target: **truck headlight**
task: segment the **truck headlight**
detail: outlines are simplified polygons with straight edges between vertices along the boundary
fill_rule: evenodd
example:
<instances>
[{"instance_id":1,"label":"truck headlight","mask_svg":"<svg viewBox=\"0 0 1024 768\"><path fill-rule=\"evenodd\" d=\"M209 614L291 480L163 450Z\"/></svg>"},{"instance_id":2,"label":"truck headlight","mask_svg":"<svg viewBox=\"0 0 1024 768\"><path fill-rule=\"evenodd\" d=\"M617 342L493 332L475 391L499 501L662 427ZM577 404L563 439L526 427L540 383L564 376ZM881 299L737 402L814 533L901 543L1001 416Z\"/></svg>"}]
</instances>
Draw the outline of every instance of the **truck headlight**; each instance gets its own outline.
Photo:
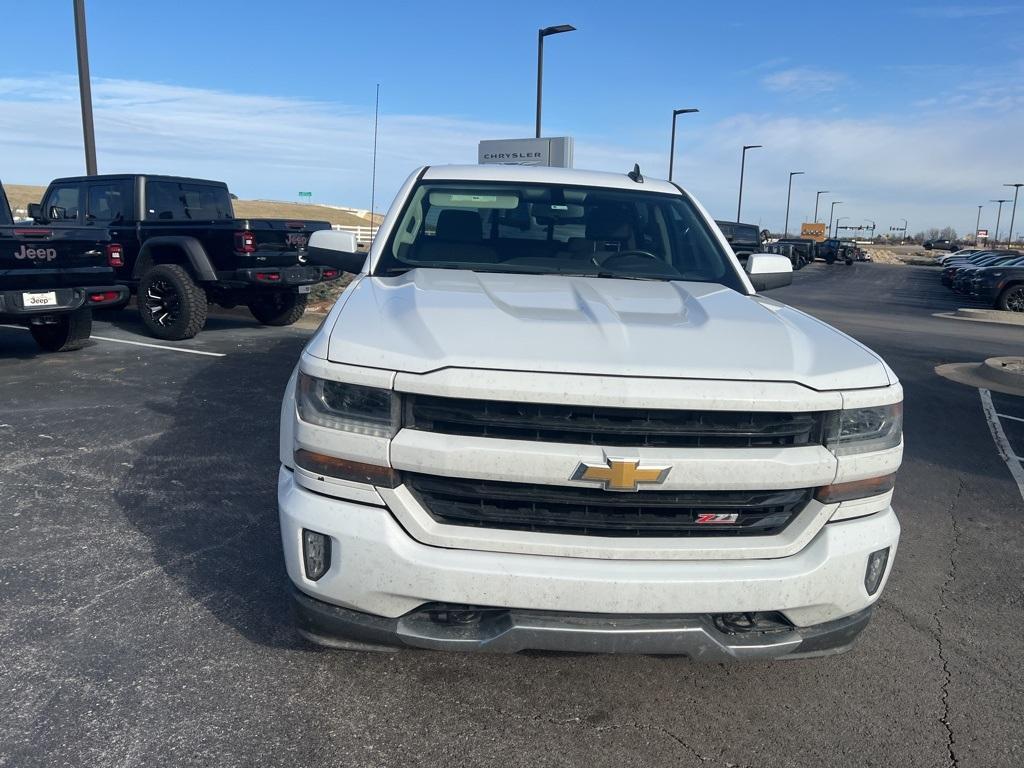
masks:
<instances>
[{"instance_id":1,"label":"truck headlight","mask_svg":"<svg viewBox=\"0 0 1024 768\"><path fill-rule=\"evenodd\" d=\"M398 396L390 390L321 379L299 372L296 390L297 409L300 419L308 423L324 427L371 436L390 438L398 432L400 415Z\"/></svg>"},{"instance_id":2,"label":"truck headlight","mask_svg":"<svg viewBox=\"0 0 1024 768\"><path fill-rule=\"evenodd\" d=\"M894 448L900 444L902 437L902 423L903 409L902 402L888 405L844 410L834 413L829 421L826 431L826 445L836 456L853 455Z\"/></svg>"}]
</instances>

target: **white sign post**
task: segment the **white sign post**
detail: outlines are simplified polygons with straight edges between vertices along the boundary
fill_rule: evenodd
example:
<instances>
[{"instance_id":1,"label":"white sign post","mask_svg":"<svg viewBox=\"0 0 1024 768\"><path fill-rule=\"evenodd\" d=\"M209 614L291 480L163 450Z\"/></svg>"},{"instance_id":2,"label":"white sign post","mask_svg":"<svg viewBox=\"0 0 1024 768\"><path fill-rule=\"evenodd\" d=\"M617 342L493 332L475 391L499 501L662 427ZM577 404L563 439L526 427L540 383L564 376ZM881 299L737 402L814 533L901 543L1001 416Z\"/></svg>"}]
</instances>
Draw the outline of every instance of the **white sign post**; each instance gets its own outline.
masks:
<instances>
[{"instance_id":1,"label":"white sign post","mask_svg":"<svg viewBox=\"0 0 1024 768\"><path fill-rule=\"evenodd\" d=\"M510 164L569 168L573 167L573 155L574 143L572 137L553 137L551 138L538 138L495 140L483 140L479 142L478 153L478 164Z\"/></svg>"}]
</instances>

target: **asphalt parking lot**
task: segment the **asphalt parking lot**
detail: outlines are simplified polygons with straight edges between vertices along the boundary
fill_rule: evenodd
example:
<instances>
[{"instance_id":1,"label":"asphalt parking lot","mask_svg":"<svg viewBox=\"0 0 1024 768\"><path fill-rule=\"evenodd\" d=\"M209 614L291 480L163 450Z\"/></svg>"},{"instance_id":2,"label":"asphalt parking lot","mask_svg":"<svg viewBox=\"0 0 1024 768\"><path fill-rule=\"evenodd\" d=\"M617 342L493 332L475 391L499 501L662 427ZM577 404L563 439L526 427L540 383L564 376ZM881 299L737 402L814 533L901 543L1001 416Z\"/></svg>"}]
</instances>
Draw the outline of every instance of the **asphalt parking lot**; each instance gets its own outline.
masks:
<instances>
[{"instance_id":1,"label":"asphalt parking lot","mask_svg":"<svg viewBox=\"0 0 1024 768\"><path fill-rule=\"evenodd\" d=\"M993 393L988 411L980 391L936 376L935 365L1024 352L1024 328L935 318L957 305L931 268L857 264L851 267L816 264L798 273L793 286L771 293L849 332L884 356L905 386L907 448L894 500L904 528L895 569L874 621L851 653L834 658L766 664L699 665L682 658L535 654L496 657L409 651L392 654L349 653L308 647L291 630L276 515L277 415L282 389L310 330L263 328L241 317L213 318L198 339L161 347L144 335L129 312L96 321L96 341L79 353L39 356L27 332L0 327L0 595L0 766L49 766L573 765L788 766L1016 766L1024 764L1024 562L1024 500L1011 466L1024 452L1024 399ZM985 413L995 413L1013 455L1002 456Z\"/></svg>"}]
</instances>

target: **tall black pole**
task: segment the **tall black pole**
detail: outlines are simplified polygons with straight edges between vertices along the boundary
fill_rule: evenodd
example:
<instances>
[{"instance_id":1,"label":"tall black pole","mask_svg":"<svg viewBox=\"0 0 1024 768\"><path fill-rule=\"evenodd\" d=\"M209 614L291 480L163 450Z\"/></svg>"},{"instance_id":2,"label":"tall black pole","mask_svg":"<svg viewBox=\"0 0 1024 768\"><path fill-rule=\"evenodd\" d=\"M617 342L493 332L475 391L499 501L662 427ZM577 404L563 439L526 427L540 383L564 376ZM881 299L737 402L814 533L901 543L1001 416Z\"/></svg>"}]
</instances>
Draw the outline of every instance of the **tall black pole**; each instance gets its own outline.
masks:
<instances>
[{"instance_id":1,"label":"tall black pole","mask_svg":"<svg viewBox=\"0 0 1024 768\"><path fill-rule=\"evenodd\" d=\"M831 205L830 214L829 224L828 229L829 237L831 237L832 227L833 224L834 208L836 204L841 204L843 201L833 201Z\"/></svg>"},{"instance_id":2,"label":"tall black pole","mask_svg":"<svg viewBox=\"0 0 1024 768\"><path fill-rule=\"evenodd\" d=\"M820 197L821 194L826 194L830 192L827 190L817 191L816 198L814 218L814 223L818 223L818 212Z\"/></svg>"},{"instance_id":3,"label":"tall black pole","mask_svg":"<svg viewBox=\"0 0 1024 768\"><path fill-rule=\"evenodd\" d=\"M1001 217L1001 210L1002 206L1005 202L1009 202L1009 199L1002 199L998 200L991 200L989 201L998 203L997 224L995 231L995 237L992 242L995 247L998 247L999 241L999 233ZM1011 236L1012 238L1012 231Z\"/></svg>"},{"instance_id":4,"label":"tall black pole","mask_svg":"<svg viewBox=\"0 0 1024 768\"><path fill-rule=\"evenodd\" d=\"M763 145L744 145L742 149L741 158L741 170L738 201L736 222L740 223L741 213L742 197L745 166L745 155L747 150L753 148L759 148Z\"/></svg>"},{"instance_id":5,"label":"tall black pole","mask_svg":"<svg viewBox=\"0 0 1024 768\"><path fill-rule=\"evenodd\" d=\"M535 138L540 138L541 134L542 92L543 62L544 30L538 30L538 42L537 53L538 57L537 66L536 110Z\"/></svg>"},{"instance_id":6,"label":"tall black pole","mask_svg":"<svg viewBox=\"0 0 1024 768\"><path fill-rule=\"evenodd\" d=\"M977 246L979 242L979 238L978 234L980 227L980 218L983 205L977 205L978 211L977 215L974 245Z\"/></svg>"},{"instance_id":7,"label":"tall black pole","mask_svg":"<svg viewBox=\"0 0 1024 768\"><path fill-rule=\"evenodd\" d=\"M86 164L86 175L93 176L97 174L96 152L87 43L87 36L84 0L74 0L74 11L78 69L84 144Z\"/></svg>"},{"instance_id":8,"label":"tall black pole","mask_svg":"<svg viewBox=\"0 0 1024 768\"><path fill-rule=\"evenodd\" d=\"M1013 240L1013 231L1015 219L1015 214L1019 190L1024 184L1020 183L1015 183L1013 184L1004 184L1004 186L1013 187L1015 188L1015 192L1013 202L1009 232L1007 244L1012 246Z\"/></svg>"},{"instance_id":9,"label":"tall black pole","mask_svg":"<svg viewBox=\"0 0 1024 768\"><path fill-rule=\"evenodd\" d=\"M787 196L787 201L784 231L784 237L788 237L788 223L790 211L790 206L792 185L793 175L801 175L805 172L790 172Z\"/></svg>"},{"instance_id":10,"label":"tall black pole","mask_svg":"<svg viewBox=\"0 0 1024 768\"><path fill-rule=\"evenodd\" d=\"M678 116L682 114L695 113L700 111L695 108L686 108L684 109L674 109L672 115L671 143L670 152L668 180L672 181L673 177L674 159L674 155L676 143L676 124Z\"/></svg>"}]
</instances>

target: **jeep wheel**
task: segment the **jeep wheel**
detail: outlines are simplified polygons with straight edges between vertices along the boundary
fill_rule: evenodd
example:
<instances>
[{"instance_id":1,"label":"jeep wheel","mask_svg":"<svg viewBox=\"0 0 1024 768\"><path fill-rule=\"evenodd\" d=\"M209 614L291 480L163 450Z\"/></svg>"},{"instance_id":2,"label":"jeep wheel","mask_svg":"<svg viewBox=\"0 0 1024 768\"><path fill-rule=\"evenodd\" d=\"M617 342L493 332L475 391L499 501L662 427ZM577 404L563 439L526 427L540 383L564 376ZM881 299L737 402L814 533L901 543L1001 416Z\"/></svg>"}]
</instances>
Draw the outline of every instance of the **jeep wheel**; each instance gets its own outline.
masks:
<instances>
[{"instance_id":1,"label":"jeep wheel","mask_svg":"<svg viewBox=\"0 0 1024 768\"><path fill-rule=\"evenodd\" d=\"M306 308L308 295L281 291L267 293L249 302L248 306L253 316L262 324L272 326L287 326L293 324L301 318Z\"/></svg>"},{"instance_id":2,"label":"jeep wheel","mask_svg":"<svg viewBox=\"0 0 1024 768\"><path fill-rule=\"evenodd\" d=\"M44 324L33 324L29 326L31 334L39 347L44 351L53 352L60 352L77 350L82 348L91 335L92 321L91 309L83 308L70 313L59 315L54 323Z\"/></svg>"},{"instance_id":3,"label":"jeep wheel","mask_svg":"<svg viewBox=\"0 0 1024 768\"><path fill-rule=\"evenodd\" d=\"M207 318L208 304L205 291L194 282L188 272L182 266L165 264L153 267L143 275L138 288L138 308L142 322L154 337L166 340L180 340L194 337L204 326Z\"/></svg>"},{"instance_id":4,"label":"jeep wheel","mask_svg":"<svg viewBox=\"0 0 1024 768\"><path fill-rule=\"evenodd\" d=\"M997 308L1005 311L1018 312L1024 312L1024 284L1016 284L1008 287L1001 293L997 301Z\"/></svg>"}]
</instances>

